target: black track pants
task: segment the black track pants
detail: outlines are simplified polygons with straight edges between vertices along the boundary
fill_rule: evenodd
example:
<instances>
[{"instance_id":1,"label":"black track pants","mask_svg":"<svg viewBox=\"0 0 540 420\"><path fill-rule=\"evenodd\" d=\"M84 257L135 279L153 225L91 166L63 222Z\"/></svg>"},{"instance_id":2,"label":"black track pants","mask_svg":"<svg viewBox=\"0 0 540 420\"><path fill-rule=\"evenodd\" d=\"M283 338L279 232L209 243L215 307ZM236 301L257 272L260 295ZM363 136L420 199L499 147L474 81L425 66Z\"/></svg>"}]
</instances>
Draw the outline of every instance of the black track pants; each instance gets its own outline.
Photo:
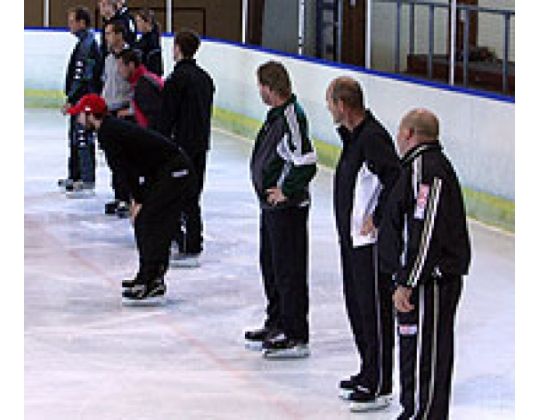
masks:
<instances>
[{"instance_id":1,"label":"black track pants","mask_svg":"<svg viewBox=\"0 0 540 420\"><path fill-rule=\"evenodd\" d=\"M393 354L394 340L394 320L392 300L391 275L379 273L377 258L377 245L367 245L353 248L350 242L343 241L341 245L341 253L344 293L346 308L353 335L361 360L359 383L374 395L391 393L392 389Z\"/></svg>"},{"instance_id":2,"label":"black track pants","mask_svg":"<svg viewBox=\"0 0 540 420\"><path fill-rule=\"evenodd\" d=\"M267 318L265 324L268 327L282 328L287 337L308 343L309 337L308 314L309 307L308 298L308 219L309 207L291 208L261 211L260 234L260 263L267 303Z\"/></svg>"},{"instance_id":3,"label":"black track pants","mask_svg":"<svg viewBox=\"0 0 540 420\"><path fill-rule=\"evenodd\" d=\"M148 186L142 207L135 221L135 236L140 259L140 264L138 277L147 282L153 280L163 268L168 266L170 246L180 215L188 201L193 199L197 190L195 173L186 174L186 170L181 168L179 159L168 163L152 184Z\"/></svg>"},{"instance_id":4,"label":"black track pants","mask_svg":"<svg viewBox=\"0 0 540 420\"><path fill-rule=\"evenodd\" d=\"M422 284L415 288L411 300L415 310L407 313L398 313L398 326L400 354L400 373L401 391L400 400L403 410L399 420L412 419L441 420L448 419L448 415L453 365L454 347L454 320L462 289L462 280L460 276L432 278L426 285Z\"/></svg>"}]
</instances>

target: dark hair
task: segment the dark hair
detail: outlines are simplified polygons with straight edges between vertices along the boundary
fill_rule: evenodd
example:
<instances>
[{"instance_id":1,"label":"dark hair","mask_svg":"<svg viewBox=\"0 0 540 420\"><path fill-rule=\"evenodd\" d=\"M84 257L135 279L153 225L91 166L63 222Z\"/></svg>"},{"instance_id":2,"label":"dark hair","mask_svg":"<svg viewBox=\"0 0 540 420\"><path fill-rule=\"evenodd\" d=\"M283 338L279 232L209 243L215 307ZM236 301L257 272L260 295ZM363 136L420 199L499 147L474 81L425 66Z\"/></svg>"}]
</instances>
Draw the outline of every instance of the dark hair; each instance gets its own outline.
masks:
<instances>
[{"instance_id":1,"label":"dark hair","mask_svg":"<svg viewBox=\"0 0 540 420\"><path fill-rule=\"evenodd\" d=\"M139 52L135 50L131 49L125 49L120 52L117 56L117 58L122 60L125 65L127 65L130 63L134 63L135 67L139 67L141 64L141 56Z\"/></svg>"},{"instance_id":2,"label":"dark hair","mask_svg":"<svg viewBox=\"0 0 540 420\"><path fill-rule=\"evenodd\" d=\"M335 104L340 99L348 108L359 110L364 110L364 102L362 89L359 83L355 80L349 77L343 76L334 80L331 95Z\"/></svg>"},{"instance_id":3,"label":"dark hair","mask_svg":"<svg viewBox=\"0 0 540 420\"><path fill-rule=\"evenodd\" d=\"M68 10L68 14L73 13L76 21L84 21L86 27L89 27L91 24L91 16L89 10L85 7L79 6L77 7L73 7Z\"/></svg>"},{"instance_id":4,"label":"dark hair","mask_svg":"<svg viewBox=\"0 0 540 420\"><path fill-rule=\"evenodd\" d=\"M191 30L186 29L182 30L175 35L174 44L178 46L184 58L191 58L194 56L200 45L200 39L197 33Z\"/></svg>"},{"instance_id":5,"label":"dark hair","mask_svg":"<svg viewBox=\"0 0 540 420\"><path fill-rule=\"evenodd\" d=\"M277 93L284 98L288 98L292 94L291 82L287 71L281 62L269 61L257 68L257 74L258 80L261 85L268 86L270 90Z\"/></svg>"},{"instance_id":6,"label":"dark hair","mask_svg":"<svg viewBox=\"0 0 540 420\"><path fill-rule=\"evenodd\" d=\"M137 10L136 15L140 17L143 21L147 23L151 23L152 27L152 31L156 32L159 34L161 30L159 24L156 20L154 11L151 9L143 8L145 9Z\"/></svg>"},{"instance_id":7,"label":"dark hair","mask_svg":"<svg viewBox=\"0 0 540 420\"><path fill-rule=\"evenodd\" d=\"M110 26L112 27L112 31L116 34L120 34L120 32L125 40L126 36L126 28L122 21L116 20L115 20L106 24L106 26Z\"/></svg>"}]
</instances>

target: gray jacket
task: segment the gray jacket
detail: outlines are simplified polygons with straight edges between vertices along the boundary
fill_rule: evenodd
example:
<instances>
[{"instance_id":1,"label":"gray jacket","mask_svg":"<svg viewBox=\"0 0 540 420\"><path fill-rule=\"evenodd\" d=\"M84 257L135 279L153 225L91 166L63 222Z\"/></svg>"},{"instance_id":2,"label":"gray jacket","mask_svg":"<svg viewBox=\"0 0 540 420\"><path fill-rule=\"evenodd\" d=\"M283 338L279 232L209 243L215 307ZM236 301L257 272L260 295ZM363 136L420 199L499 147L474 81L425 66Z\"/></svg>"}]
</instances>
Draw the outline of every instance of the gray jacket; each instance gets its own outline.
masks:
<instances>
[{"instance_id":1,"label":"gray jacket","mask_svg":"<svg viewBox=\"0 0 540 420\"><path fill-rule=\"evenodd\" d=\"M112 51L105 59L103 75L103 79L104 85L102 95L110 111L116 111L120 109L129 107L131 99L131 87L128 81L122 78L118 71L116 60L117 60L116 54Z\"/></svg>"}]
</instances>

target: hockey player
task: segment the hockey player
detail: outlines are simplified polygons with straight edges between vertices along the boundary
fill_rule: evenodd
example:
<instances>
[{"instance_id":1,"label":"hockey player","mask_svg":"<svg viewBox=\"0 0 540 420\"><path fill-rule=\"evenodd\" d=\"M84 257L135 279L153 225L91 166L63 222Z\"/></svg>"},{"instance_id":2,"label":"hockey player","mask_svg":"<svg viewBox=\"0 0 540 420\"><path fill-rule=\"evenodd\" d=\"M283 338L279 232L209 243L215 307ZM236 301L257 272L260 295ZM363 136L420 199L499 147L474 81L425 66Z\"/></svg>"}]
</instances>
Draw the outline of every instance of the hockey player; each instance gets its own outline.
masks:
<instances>
[{"instance_id":1,"label":"hockey player","mask_svg":"<svg viewBox=\"0 0 540 420\"><path fill-rule=\"evenodd\" d=\"M326 97L328 108L336 124L343 143L342 151L336 168L334 180L334 207L341 254L344 298L353 335L360 358L360 372L339 382L340 395L351 402L351 411L364 411L387 407L392 391L393 341L394 329L391 295L391 277L380 272L378 261L377 231L384 211L388 194L399 174L399 161L391 137L382 125L364 105L362 89L358 82L349 77L339 77L329 84Z\"/></svg>"},{"instance_id":2,"label":"hockey player","mask_svg":"<svg viewBox=\"0 0 540 420\"><path fill-rule=\"evenodd\" d=\"M406 114L400 124L397 140L402 168L400 177L389 197L387 209L381 228L381 260L385 270L395 275L396 287L393 298L398 315L401 396L400 401L403 409L399 420L412 419L447 420L448 416L454 349L454 320L462 288L462 276L467 274L471 255L470 244L462 195L458 179L438 140L439 124L435 115L426 109L415 109Z\"/></svg>"},{"instance_id":3,"label":"hockey player","mask_svg":"<svg viewBox=\"0 0 540 420\"><path fill-rule=\"evenodd\" d=\"M197 182L191 161L179 147L157 132L140 127L134 123L117 118L107 113L107 107L104 99L95 94L85 96L67 112L72 115L79 115L79 122L87 128L96 131L99 144L104 151L110 164L115 170L123 172L129 182L130 190L133 197L132 212L136 242L139 254L139 268L134 280L123 281L123 298L138 301L164 295L166 290L164 276L168 268L169 250L175 226L184 207L197 193ZM140 185L141 176L145 179L144 185Z\"/></svg>"}]
</instances>

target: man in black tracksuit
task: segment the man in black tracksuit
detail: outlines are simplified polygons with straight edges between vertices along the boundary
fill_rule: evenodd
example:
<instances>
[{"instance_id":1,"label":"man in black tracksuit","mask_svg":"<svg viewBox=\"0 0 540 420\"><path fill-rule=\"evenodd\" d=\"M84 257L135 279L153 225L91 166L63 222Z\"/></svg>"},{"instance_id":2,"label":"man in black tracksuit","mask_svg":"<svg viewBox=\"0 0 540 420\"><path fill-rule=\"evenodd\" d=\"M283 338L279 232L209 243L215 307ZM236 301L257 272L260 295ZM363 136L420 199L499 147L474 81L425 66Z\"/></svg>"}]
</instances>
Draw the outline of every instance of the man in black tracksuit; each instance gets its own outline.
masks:
<instances>
[{"instance_id":1,"label":"man in black tracksuit","mask_svg":"<svg viewBox=\"0 0 540 420\"><path fill-rule=\"evenodd\" d=\"M72 34L76 36L78 40L69 60L65 82L66 103L61 111L64 112L86 94L99 91L100 83L99 64L101 60L99 50L93 32L89 29L90 23L90 13L86 8L79 7L68 10L68 25ZM85 129L77 122L75 117L71 117L69 127L69 146L70 154L68 160L68 176L66 180L60 180L59 185L66 188L67 192L75 190L93 189L95 181L95 154L94 133Z\"/></svg>"},{"instance_id":2,"label":"man in black tracksuit","mask_svg":"<svg viewBox=\"0 0 540 420\"><path fill-rule=\"evenodd\" d=\"M266 358L295 357L305 357L309 355L308 296L308 229L307 225L310 203L309 184L316 172L316 154L308 135L307 119L291 90L291 83L287 72L281 63L271 61L260 66L257 72L260 94L264 103L271 106L264 124L257 136L253 150L250 165L252 182L261 207L260 228L260 264L267 301L266 320L263 329L245 332L246 345L262 347Z\"/></svg>"},{"instance_id":3,"label":"man in black tracksuit","mask_svg":"<svg viewBox=\"0 0 540 420\"><path fill-rule=\"evenodd\" d=\"M186 204L197 194L196 177L191 162L185 153L175 144L155 131L145 129L133 123L108 115L105 101L97 95L87 95L75 106L67 112L74 115L80 114L79 119L88 127L97 131L98 141L113 169L125 173L134 201L132 211L136 241L140 257L139 268L134 280L123 282L125 298L139 300L165 294L164 275L167 271L170 245L175 227L180 214ZM140 186L140 180L143 176L145 185Z\"/></svg>"},{"instance_id":4,"label":"man in black tracksuit","mask_svg":"<svg viewBox=\"0 0 540 420\"><path fill-rule=\"evenodd\" d=\"M192 31L183 31L176 34L174 42L174 56L176 63L173 71L166 80L162 92L162 106L160 116L158 120L157 130L165 136L169 137L187 153L194 165L198 180L199 194L187 208L179 224L176 237L178 244L179 254L172 254L171 259L181 265L183 260L189 264L198 265L197 257L203 250L203 227L201 214L200 199L203 187L206 168L207 153L210 147L210 129L213 99L215 88L212 79L208 73L196 64L194 56L200 45L200 38Z\"/></svg>"},{"instance_id":5,"label":"man in black tracksuit","mask_svg":"<svg viewBox=\"0 0 540 420\"><path fill-rule=\"evenodd\" d=\"M399 174L399 160L389 134L370 112L364 108L361 86L350 77L339 77L332 82L327 91L327 104L335 122L340 125L338 131L343 142L343 148L336 168L334 180L334 206L340 245L345 303L352 331L361 361L360 372L339 383L341 397L351 401L351 411L364 411L387 407L392 390L393 340L394 333L391 294L391 277L380 272L378 261L377 230L383 214L388 194Z\"/></svg>"},{"instance_id":6,"label":"man in black tracksuit","mask_svg":"<svg viewBox=\"0 0 540 420\"><path fill-rule=\"evenodd\" d=\"M384 269L395 276L396 288L393 298L398 314L401 395L400 400L403 410L399 419L415 419L444 420L448 417L454 346L454 319L462 288L462 276L468 273L471 255L470 244L463 201L459 182L451 164L443 153L438 139L438 121L434 114L427 110L417 109L408 113L401 122L397 140L402 158L402 168L400 177L389 197L387 209L380 232L381 260Z\"/></svg>"}]
</instances>

